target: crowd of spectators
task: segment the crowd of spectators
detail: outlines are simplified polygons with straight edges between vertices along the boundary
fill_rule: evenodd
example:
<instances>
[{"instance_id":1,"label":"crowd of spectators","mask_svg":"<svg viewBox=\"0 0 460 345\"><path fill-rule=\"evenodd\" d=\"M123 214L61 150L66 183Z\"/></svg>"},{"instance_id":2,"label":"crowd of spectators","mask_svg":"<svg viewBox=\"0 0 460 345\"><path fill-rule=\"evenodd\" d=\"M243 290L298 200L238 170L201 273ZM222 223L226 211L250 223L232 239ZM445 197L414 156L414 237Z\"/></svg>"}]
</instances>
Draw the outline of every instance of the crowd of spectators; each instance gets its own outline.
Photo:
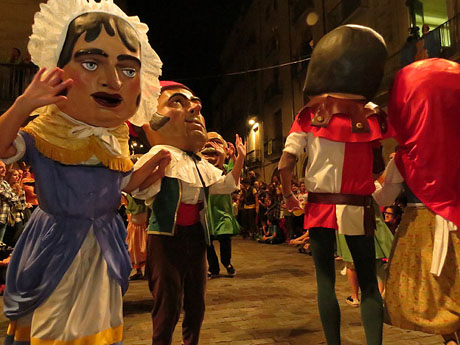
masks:
<instances>
[{"instance_id":1,"label":"crowd of spectators","mask_svg":"<svg viewBox=\"0 0 460 345\"><path fill-rule=\"evenodd\" d=\"M21 168L7 167L4 163L0 161L0 203L1 207L0 218L0 249L9 251L9 248L13 248L23 230L25 225L33 210L38 204L37 197L34 190L34 177L27 166L22 166Z\"/></svg>"},{"instance_id":2,"label":"crowd of spectators","mask_svg":"<svg viewBox=\"0 0 460 345\"><path fill-rule=\"evenodd\" d=\"M3 294L6 270L9 260L9 256L24 229L25 225L33 210L38 204L37 198L34 189L34 178L27 166L17 167L7 166L0 160L0 294Z\"/></svg>"},{"instance_id":3,"label":"crowd of spectators","mask_svg":"<svg viewBox=\"0 0 460 345\"><path fill-rule=\"evenodd\" d=\"M250 170L246 178L242 178L240 191L233 194L233 203L234 213L241 227L241 237L256 240L261 243L274 244L287 243L298 247L299 252L311 254L309 247L309 235L304 226L304 210L296 210L292 212L285 207L279 178L275 175L269 183L257 180L255 172ZM405 203L403 198L398 198L395 203L381 209L384 221L394 236L401 219ZM294 178L291 187L292 193L296 196L304 208L307 202L307 193L304 182Z\"/></svg>"},{"instance_id":4,"label":"crowd of spectators","mask_svg":"<svg viewBox=\"0 0 460 345\"><path fill-rule=\"evenodd\" d=\"M250 171L247 178L242 179L241 190L233 195L233 203L236 216L241 226L241 234L243 238L250 238L266 244L278 244L291 241L300 237L304 234L304 210L296 210L292 213L286 208L283 199L279 178L275 174L270 183L258 181L254 172ZM293 181L292 186L292 192L301 202L304 205L308 199L304 182ZM299 241L292 244L301 244Z\"/></svg>"}]
</instances>

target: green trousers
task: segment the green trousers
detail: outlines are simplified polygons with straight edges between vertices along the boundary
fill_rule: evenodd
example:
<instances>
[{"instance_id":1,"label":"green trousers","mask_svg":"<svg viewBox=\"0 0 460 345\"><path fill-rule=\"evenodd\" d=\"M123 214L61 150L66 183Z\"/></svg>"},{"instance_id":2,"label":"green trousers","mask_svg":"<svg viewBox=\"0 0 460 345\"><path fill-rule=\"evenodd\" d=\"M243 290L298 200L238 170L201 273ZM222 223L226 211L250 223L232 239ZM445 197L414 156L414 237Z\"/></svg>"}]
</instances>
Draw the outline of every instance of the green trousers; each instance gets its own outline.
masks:
<instances>
[{"instance_id":1,"label":"green trousers","mask_svg":"<svg viewBox=\"0 0 460 345\"><path fill-rule=\"evenodd\" d=\"M328 345L340 345L340 311L335 291L335 262L334 257L336 238L334 229L324 228L311 228L309 231L311 244L311 248L316 270L318 296L317 297L321 321ZM374 239L363 235L353 236L346 235L346 241L352 255L361 291L361 314L366 336L367 345L382 345L383 318L383 302L378 287L376 276Z\"/></svg>"}]
</instances>

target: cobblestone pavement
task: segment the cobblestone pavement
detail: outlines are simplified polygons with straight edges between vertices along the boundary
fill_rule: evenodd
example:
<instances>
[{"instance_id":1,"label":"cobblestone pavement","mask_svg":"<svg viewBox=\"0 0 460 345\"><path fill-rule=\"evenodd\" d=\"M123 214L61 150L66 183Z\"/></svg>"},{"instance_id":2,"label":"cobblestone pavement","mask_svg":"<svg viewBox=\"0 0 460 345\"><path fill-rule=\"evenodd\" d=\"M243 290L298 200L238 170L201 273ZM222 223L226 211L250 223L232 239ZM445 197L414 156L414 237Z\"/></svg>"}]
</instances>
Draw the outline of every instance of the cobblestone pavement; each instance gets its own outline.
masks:
<instances>
[{"instance_id":1,"label":"cobblestone pavement","mask_svg":"<svg viewBox=\"0 0 460 345\"><path fill-rule=\"evenodd\" d=\"M322 331L315 298L316 294L315 276L312 258L286 245L267 245L237 238L233 242L233 262L238 274L233 278L223 276L208 281L207 292L207 310L201 333L200 345L246 345L255 344L306 345L326 344ZM149 314L152 304L146 281L134 281L131 285L125 298L124 308L125 318L125 345L151 345L151 320ZM339 273L344 264L337 261L337 294L342 314L342 345L365 345L364 332L361 323L359 308L353 308L345 303L345 298L350 294L347 279ZM442 337L417 332L407 331L385 325L384 332L384 344L391 345L442 344ZM0 318L0 334L4 336L8 322L3 315ZM180 320L174 336L173 345L180 345ZM0 337L1 344L4 337Z\"/></svg>"}]
</instances>

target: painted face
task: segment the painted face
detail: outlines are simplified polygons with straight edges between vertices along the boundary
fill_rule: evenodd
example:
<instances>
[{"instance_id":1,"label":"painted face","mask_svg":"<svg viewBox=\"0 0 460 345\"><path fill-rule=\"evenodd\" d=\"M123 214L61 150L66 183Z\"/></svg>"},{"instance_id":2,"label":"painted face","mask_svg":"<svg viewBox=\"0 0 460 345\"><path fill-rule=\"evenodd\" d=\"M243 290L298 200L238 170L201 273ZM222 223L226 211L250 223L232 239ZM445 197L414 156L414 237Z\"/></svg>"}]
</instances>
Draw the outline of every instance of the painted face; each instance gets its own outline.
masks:
<instances>
[{"instance_id":1,"label":"painted face","mask_svg":"<svg viewBox=\"0 0 460 345\"><path fill-rule=\"evenodd\" d=\"M218 168L222 168L227 154L226 151L226 147L227 145L225 141L218 133L214 132L208 132L208 139L206 143L201 151L201 153L206 160Z\"/></svg>"},{"instance_id":2,"label":"painted face","mask_svg":"<svg viewBox=\"0 0 460 345\"><path fill-rule=\"evenodd\" d=\"M181 149L185 151L198 152L204 145L207 139L207 134L204 117L201 114L202 105L200 99L192 94L193 93L184 88L179 87L175 88L167 89L160 94L157 113L171 118L165 125L156 131L152 131L155 138L155 144L164 144L173 146ZM149 132L146 133L149 138Z\"/></svg>"},{"instance_id":3,"label":"painted face","mask_svg":"<svg viewBox=\"0 0 460 345\"><path fill-rule=\"evenodd\" d=\"M64 79L71 78L74 82L67 95L68 99L57 104L60 109L71 117L91 125L101 127L116 127L121 125L137 112L140 96L140 49L135 53L131 52L122 42L118 35L109 36L103 28L99 36L91 42L86 42L84 38L86 34L82 34L75 44L70 62L63 67L64 73Z\"/></svg>"}]
</instances>

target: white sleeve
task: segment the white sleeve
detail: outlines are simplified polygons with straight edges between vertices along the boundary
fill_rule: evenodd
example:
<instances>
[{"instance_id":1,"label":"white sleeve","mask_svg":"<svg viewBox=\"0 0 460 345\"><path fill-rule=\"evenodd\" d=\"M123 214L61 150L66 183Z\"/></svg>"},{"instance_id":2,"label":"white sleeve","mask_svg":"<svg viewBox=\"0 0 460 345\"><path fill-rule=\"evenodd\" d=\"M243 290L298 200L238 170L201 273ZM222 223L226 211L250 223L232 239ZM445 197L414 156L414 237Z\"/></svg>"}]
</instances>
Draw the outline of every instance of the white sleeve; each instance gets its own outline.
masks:
<instances>
[{"instance_id":1,"label":"white sleeve","mask_svg":"<svg viewBox=\"0 0 460 345\"><path fill-rule=\"evenodd\" d=\"M402 184L404 180L396 166L393 159L391 159L386 168L384 173L385 175L385 179L382 187L380 184L376 183L376 191L372 194L377 203L382 207L391 205L402 190Z\"/></svg>"},{"instance_id":2,"label":"white sleeve","mask_svg":"<svg viewBox=\"0 0 460 345\"><path fill-rule=\"evenodd\" d=\"M298 157L305 152L308 142L308 133L304 132L292 132L287 137L283 151L289 153Z\"/></svg>"},{"instance_id":3,"label":"white sleeve","mask_svg":"<svg viewBox=\"0 0 460 345\"><path fill-rule=\"evenodd\" d=\"M16 149L16 154L12 157L0 159L7 165L17 162L24 156L26 150L26 146L25 142L23 138L20 134L18 134L13 143L13 145Z\"/></svg>"},{"instance_id":4,"label":"white sleeve","mask_svg":"<svg viewBox=\"0 0 460 345\"><path fill-rule=\"evenodd\" d=\"M160 191L161 187L161 179L151 185L141 190L138 188L131 192L131 195L135 198L143 200L147 200L153 198ZM151 158L159 151L153 148L145 154L135 163L133 171L137 170L141 167Z\"/></svg>"},{"instance_id":5,"label":"white sleeve","mask_svg":"<svg viewBox=\"0 0 460 345\"><path fill-rule=\"evenodd\" d=\"M229 194L239 189L239 180L237 184L232 174L230 173L224 176L223 176L216 182L209 187L209 193L212 194Z\"/></svg>"},{"instance_id":6,"label":"white sleeve","mask_svg":"<svg viewBox=\"0 0 460 345\"><path fill-rule=\"evenodd\" d=\"M122 190L128 185L130 181L132 176L132 171L131 173L123 178L121 185L121 190Z\"/></svg>"},{"instance_id":7,"label":"white sleeve","mask_svg":"<svg viewBox=\"0 0 460 345\"><path fill-rule=\"evenodd\" d=\"M138 188L131 192L131 195L135 198L143 200L147 200L152 198L157 194L160 192L161 188L161 179L160 179L148 187L142 190L138 190L140 189Z\"/></svg>"}]
</instances>

